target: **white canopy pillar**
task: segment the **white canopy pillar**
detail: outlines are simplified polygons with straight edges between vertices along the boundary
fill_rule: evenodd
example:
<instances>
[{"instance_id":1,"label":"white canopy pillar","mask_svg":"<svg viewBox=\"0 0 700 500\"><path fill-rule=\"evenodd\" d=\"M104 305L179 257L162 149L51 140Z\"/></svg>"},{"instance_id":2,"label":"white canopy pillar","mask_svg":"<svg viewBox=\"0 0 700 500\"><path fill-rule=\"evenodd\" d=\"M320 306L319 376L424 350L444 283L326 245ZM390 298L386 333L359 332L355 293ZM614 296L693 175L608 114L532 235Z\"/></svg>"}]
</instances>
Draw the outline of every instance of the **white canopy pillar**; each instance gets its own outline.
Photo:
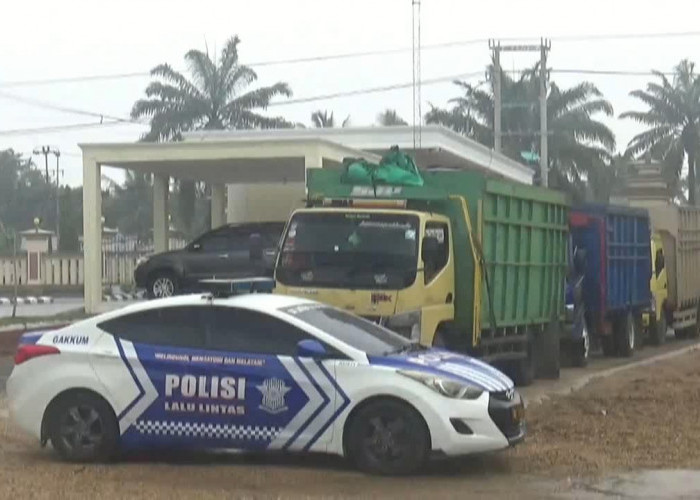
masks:
<instances>
[{"instance_id":1,"label":"white canopy pillar","mask_svg":"<svg viewBox=\"0 0 700 500\"><path fill-rule=\"evenodd\" d=\"M169 196L169 175L154 174L153 179L153 234L154 252L158 253L169 250L169 222L168 218L169 210L168 206Z\"/></svg>"},{"instance_id":2,"label":"white canopy pillar","mask_svg":"<svg viewBox=\"0 0 700 500\"><path fill-rule=\"evenodd\" d=\"M87 313L98 313L102 300L102 211L101 188L101 166L93 157L83 156L83 224L84 246L84 306Z\"/></svg>"},{"instance_id":3,"label":"white canopy pillar","mask_svg":"<svg viewBox=\"0 0 700 500\"><path fill-rule=\"evenodd\" d=\"M211 228L213 229L223 225L226 220L226 186L223 184L213 184L211 187Z\"/></svg>"}]
</instances>

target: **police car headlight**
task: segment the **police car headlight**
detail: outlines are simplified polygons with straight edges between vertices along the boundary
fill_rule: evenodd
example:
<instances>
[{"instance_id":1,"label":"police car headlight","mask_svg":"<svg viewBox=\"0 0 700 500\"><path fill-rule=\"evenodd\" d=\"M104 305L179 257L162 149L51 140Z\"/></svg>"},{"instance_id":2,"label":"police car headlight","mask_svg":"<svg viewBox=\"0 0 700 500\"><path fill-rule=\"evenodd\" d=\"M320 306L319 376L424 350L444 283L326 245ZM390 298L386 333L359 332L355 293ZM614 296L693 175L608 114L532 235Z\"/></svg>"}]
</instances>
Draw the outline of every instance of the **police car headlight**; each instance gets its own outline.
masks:
<instances>
[{"instance_id":1,"label":"police car headlight","mask_svg":"<svg viewBox=\"0 0 700 500\"><path fill-rule=\"evenodd\" d=\"M443 396L453 399L460 399L473 400L478 398L482 395L483 390L471 385L451 379L437 376L417 371L403 370L399 370L398 373L423 384Z\"/></svg>"},{"instance_id":2,"label":"police car headlight","mask_svg":"<svg viewBox=\"0 0 700 500\"><path fill-rule=\"evenodd\" d=\"M386 318L384 322L384 326L415 342L420 341L421 325L421 310L399 314Z\"/></svg>"}]
</instances>

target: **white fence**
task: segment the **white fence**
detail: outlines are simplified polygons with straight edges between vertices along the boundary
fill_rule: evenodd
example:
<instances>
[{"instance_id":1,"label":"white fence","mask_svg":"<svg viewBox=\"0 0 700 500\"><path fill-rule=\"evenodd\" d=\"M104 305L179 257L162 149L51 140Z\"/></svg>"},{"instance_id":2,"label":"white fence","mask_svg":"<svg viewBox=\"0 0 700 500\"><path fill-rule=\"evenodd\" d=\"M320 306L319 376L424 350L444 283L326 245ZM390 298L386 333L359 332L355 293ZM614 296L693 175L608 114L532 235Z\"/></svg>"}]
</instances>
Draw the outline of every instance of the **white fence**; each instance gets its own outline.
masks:
<instances>
[{"instance_id":1,"label":"white fence","mask_svg":"<svg viewBox=\"0 0 700 500\"><path fill-rule=\"evenodd\" d=\"M31 280L29 274L30 265L27 254L17 255L17 277L15 277L14 257L0 256L0 286L11 286L15 284L15 279L19 279L18 284L25 286L81 286L84 282L84 263L82 254L58 254L43 254L39 257L38 268L38 273L34 273ZM133 276L137 261L141 257L152 253L152 249L148 246L137 247L133 246L128 250L105 246L102 253L102 281L104 285L121 285L128 286L133 284ZM176 240L170 239L170 249L182 248L185 244L185 240Z\"/></svg>"}]
</instances>

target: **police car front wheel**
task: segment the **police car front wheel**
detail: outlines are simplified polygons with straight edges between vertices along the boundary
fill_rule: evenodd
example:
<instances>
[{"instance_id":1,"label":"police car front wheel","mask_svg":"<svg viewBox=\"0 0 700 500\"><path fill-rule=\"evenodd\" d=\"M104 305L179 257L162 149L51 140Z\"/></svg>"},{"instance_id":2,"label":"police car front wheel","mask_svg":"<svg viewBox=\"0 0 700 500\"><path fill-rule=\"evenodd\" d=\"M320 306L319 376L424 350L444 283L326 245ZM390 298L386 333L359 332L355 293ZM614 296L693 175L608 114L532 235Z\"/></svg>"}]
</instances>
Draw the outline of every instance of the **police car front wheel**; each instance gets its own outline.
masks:
<instances>
[{"instance_id":1,"label":"police car front wheel","mask_svg":"<svg viewBox=\"0 0 700 500\"><path fill-rule=\"evenodd\" d=\"M348 425L346 441L350 457L358 468L369 473L393 475L409 474L420 468L427 459L430 446L429 432L424 421L418 412L405 403L390 399L380 399L369 403L358 410Z\"/></svg>"},{"instance_id":2,"label":"police car front wheel","mask_svg":"<svg viewBox=\"0 0 700 500\"><path fill-rule=\"evenodd\" d=\"M86 391L74 391L61 396L51 404L47 413L49 436L53 447L59 455L65 460L76 462L100 462L107 461L115 456L118 446L118 425L113 412L108 403L98 396Z\"/></svg>"}]
</instances>

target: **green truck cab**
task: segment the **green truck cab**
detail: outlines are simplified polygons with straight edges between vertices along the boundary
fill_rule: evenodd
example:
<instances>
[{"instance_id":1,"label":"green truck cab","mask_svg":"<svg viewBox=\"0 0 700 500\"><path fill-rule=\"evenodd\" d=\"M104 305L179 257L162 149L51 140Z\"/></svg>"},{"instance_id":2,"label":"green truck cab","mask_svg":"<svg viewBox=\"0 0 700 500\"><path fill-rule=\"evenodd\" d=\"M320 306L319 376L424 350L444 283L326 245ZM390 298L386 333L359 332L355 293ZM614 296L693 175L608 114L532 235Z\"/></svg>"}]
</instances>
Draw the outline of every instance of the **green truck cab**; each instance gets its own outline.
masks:
<instances>
[{"instance_id":1,"label":"green truck cab","mask_svg":"<svg viewBox=\"0 0 700 500\"><path fill-rule=\"evenodd\" d=\"M340 170L316 169L307 172L308 206L293 213L285 229L275 271L276 292L311 298L349 311L382 324L424 345L438 346L475 355L504 369L522 386L531 382L537 370L541 376L556 377L559 372L559 336L555 329L564 314L563 284L567 266L567 206L564 194L546 189L486 178L482 173L451 170L422 170L422 185L352 185Z\"/></svg>"}]
</instances>

